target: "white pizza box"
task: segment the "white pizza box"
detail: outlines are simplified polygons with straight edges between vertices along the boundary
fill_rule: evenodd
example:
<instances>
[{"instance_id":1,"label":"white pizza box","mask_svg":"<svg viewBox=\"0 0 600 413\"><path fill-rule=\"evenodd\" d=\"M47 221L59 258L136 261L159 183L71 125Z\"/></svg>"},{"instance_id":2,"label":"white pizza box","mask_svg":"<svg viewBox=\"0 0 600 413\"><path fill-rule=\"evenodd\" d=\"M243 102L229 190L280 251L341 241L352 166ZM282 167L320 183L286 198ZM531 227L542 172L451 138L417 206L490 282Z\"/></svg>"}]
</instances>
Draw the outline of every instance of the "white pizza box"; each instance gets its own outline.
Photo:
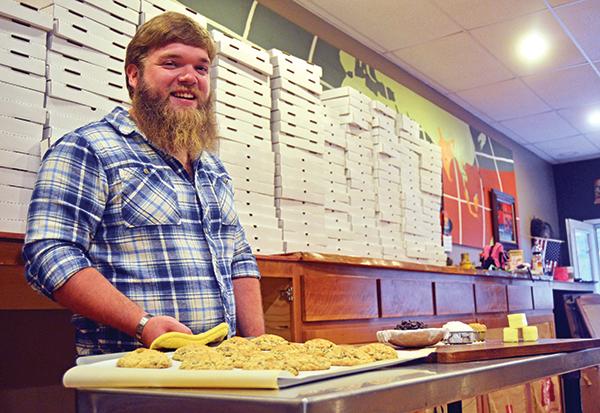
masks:
<instances>
[{"instance_id":1,"label":"white pizza box","mask_svg":"<svg viewBox=\"0 0 600 413\"><path fill-rule=\"evenodd\" d=\"M40 154L43 156L49 147L55 143L62 137L74 129L61 129L50 126L45 126L43 132L43 138L40 144Z\"/></svg>"},{"instance_id":2,"label":"white pizza box","mask_svg":"<svg viewBox=\"0 0 600 413\"><path fill-rule=\"evenodd\" d=\"M45 44L30 41L28 38L21 37L17 34L0 30L0 49L18 55L25 55L29 57L43 61L46 59L46 48ZM40 32L45 34L45 32L40 31Z\"/></svg>"},{"instance_id":3,"label":"white pizza box","mask_svg":"<svg viewBox=\"0 0 600 413\"><path fill-rule=\"evenodd\" d=\"M315 169L312 167L309 168L304 166L291 165L287 164L279 164L275 166L275 177L282 176L288 179L294 179L305 180L308 182L328 186L329 184L327 177L314 173ZM322 165L321 160L317 158L314 162L310 163L313 165Z\"/></svg>"},{"instance_id":4,"label":"white pizza box","mask_svg":"<svg viewBox=\"0 0 600 413\"><path fill-rule=\"evenodd\" d=\"M258 255L274 255L281 254L285 252L283 244L283 241L267 241L269 242L261 241L251 242L251 246L254 253Z\"/></svg>"},{"instance_id":5,"label":"white pizza box","mask_svg":"<svg viewBox=\"0 0 600 413\"><path fill-rule=\"evenodd\" d=\"M281 77L272 77L271 80L271 85L272 89L283 89L290 93L307 101L315 105L320 105L321 102L318 96L287 78Z\"/></svg>"},{"instance_id":6,"label":"white pizza box","mask_svg":"<svg viewBox=\"0 0 600 413\"><path fill-rule=\"evenodd\" d=\"M9 233L24 234L26 231L26 227L27 223L25 219L19 220L4 218L0 218L0 231Z\"/></svg>"},{"instance_id":7,"label":"white pizza box","mask_svg":"<svg viewBox=\"0 0 600 413\"><path fill-rule=\"evenodd\" d=\"M256 93L269 96L269 101L272 101L271 96L271 90L268 82L266 83L262 83L245 76L237 74L223 67L217 66L212 66L210 73L210 77L213 84L215 84L218 89L220 82L227 82L235 85L240 88Z\"/></svg>"},{"instance_id":8,"label":"white pizza box","mask_svg":"<svg viewBox=\"0 0 600 413\"><path fill-rule=\"evenodd\" d=\"M392 167L387 167L384 169L381 168L381 164L373 167L373 176L377 184L378 180L384 180L395 186L399 186L401 182L401 173L399 169Z\"/></svg>"},{"instance_id":9,"label":"white pizza box","mask_svg":"<svg viewBox=\"0 0 600 413\"><path fill-rule=\"evenodd\" d=\"M273 184L274 166L268 164L260 165L262 164L247 166L243 166L231 163L227 160L220 158L226 169L230 174L235 182L239 178L248 178L260 182Z\"/></svg>"},{"instance_id":10,"label":"white pizza box","mask_svg":"<svg viewBox=\"0 0 600 413\"><path fill-rule=\"evenodd\" d=\"M8 132L4 129L4 124L6 118L0 116L0 120L4 123L0 130L0 149L11 152L33 155L33 156L40 157L40 142L42 137L41 131L39 136L34 137L12 134Z\"/></svg>"},{"instance_id":11,"label":"white pizza box","mask_svg":"<svg viewBox=\"0 0 600 413\"><path fill-rule=\"evenodd\" d=\"M69 39L61 38L50 32L48 39L48 49L56 52L68 57L90 63L120 76L120 83L125 84L124 65L124 61L108 55L100 51L95 50Z\"/></svg>"},{"instance_id":12,"label":"white pizza box","mask_svg":"<svg viewBox=\"0 0 600 413\"><path fill-rule=\"evenodd\" d=\"M327 100L341 98L349 96L353 97L362 101L367 104L372 100L357 90L350 87L338 87L340 88L331 89L324 91L321 95L321 100Z\"/></svg>"},{"instance_id":13,"label":"white pizza box","mask_svg":"<svg viewBox=\"0 0 600 413\"><path fill-rule=\"evenodd\" d=\"M275 183L275 187L292 187L296 189L309 190L317 194L325 195L326 189L326 181L320 178L311 176L307 174L303 176L296 176L287 174L285 175L276 175L274 178Z\"/></svg>"},{"instance_id":14,"label":"white pizza box","mask_svg":"<svg viewBox=\"0 0 600 413\"><path fill-rule=\"evenodd\" d=\"M212 30L211 34L214 40L219 54L227 56L236 60L266 75L271 76L273 73L273 68L270 62L268 53L262 49L237 39L231 37L217 30Z\"/></svg>"},{"instance_id":15,"label":"white pizza box","mask_svg":"<svg viewBox=\"0 0 600 413\"><path fill-rule=\"evenodd\" d=\"M214 105L215 111L216 113L236 119L243 121L252 125L256 125L264 129L270 129L270 121L268 118L264 118L255 114L222 102L217 101Z\"/></svg>"},{"instance_id":16,"label":"white pizza box","mask_svg":"<svg viewBox=\"0 0 600 413\"><path fill-rule=\"evenodd\" d=\"M312 244L327 245L327 235L323 233L323 226L321 226L319 231L314 230L310 231L298 231L282 229L284 241L297 242L308 242Z\"/></svg>"},{"instance_id":17,"label":"white pizza box","mask_svg":"<svg viewBox=\"0 0 600 413\"><path fill-rule=\"evenodd\" d=\"M371 100L370 102L370 106L373 113L380 113L391 119L395 119L397 115L397 111L394 109L379 101L375 100Z\"/></svg>"},{"instance_id":18,"label":"white pizza box","mask_svg":"<svg viewBox=\"0 0 600 413\"><path fill-rule=\"evenodd\" d=\"M43 126L42 124L6 116L0 114L1 127L0 131L5 134L5 139L10 139L10 137L15 137L41 140L42 136Z\"/></svg>"},{"instance_id":19,"label":"white pizza box","mask_svg":"<svg viewBox=\"0 0 600 413\"><path fill-rule=\"evenodd\" d=\"M325 171L326 173L326 178L328 183L330 184L337 183L346 185L346 176L344 172L340 172L340 171L329 168ZM338 165L339 167L343 169L343 166Z\"/></svg>"},{"instance_id":20,"label":"white pizza box","mask_svg":"<svg viewBox=\"0 0 600 413\"><path fill-rule=\"evenodd\" d=\"M325 165L322 154L309 151L306 150L285 145L274 145L273 148L276 153L276 163L299 168L307 167L309 168L314 167L318 168L326 166Z\"/></svg>"},{"instance_id":21,"label":"white pizza box","mask_svg":"<svg viewBox=\"0 0 600 413\"><path fill-rule=\"evenodd\" d=\"M174 11L186 15L195 21L202 27L207 28L207 21L205 17L196 11L184 5L177 1L171 0L141 0L140 7L140 24L141 24L167 11Z\"/></svg>"},{"instance_id":22,"label":"white pizza box","mask_svg":"<svg viewBox=\"0 0 600 413\"><path fill-rule=\"evenodd\" d=\"M322 75L322 68L316 64L310 63L300 58L289 54L283 51L276 49L270 49L268 52L270 56L273 63L280 66L282 64L287 65L292 65L303 68L301 70L305 72L310 76L319 77L319 79Z\"/></svg>"},{"instance_id":23,"label":"white pizza box","mask_svg":"<svg viewBox=\"0 0 600 413\"><path fill-rule=\"evenodd\" d=\"M382 189L386 192L390 192L389 196L399 196L400 188L399 183L394 181L395 180L389 179L386 175L385 177L381 176L374 176L374 184L380 192Z\"/></svg>"},{"instance_id":24,"label":"white pizza box","mask_svg":"<svg viewBox=\"0 0 600 413\"><path fill-rule=\"evenodd\" d=\"M120 101L129 101L129 95L122 78L118 75L100 67L83 61L77 61L66 58L58 53L49 50L48 55L48 67L47 76L49 80L56 81L77 88Z\"/></svg>"},{"instance_id":25,"label":"white pizza box","mask_svg":"<svg viewBox=\"0 0 600 413\"><path fill-rule=\"evenodd\" d=\"M273 144L273 149L275 153L280 152L282 147L287 147L289 148L303 150L310 153L317 154L323 154L323 145L319 143L310 141L305 139L279 132L272 131L271 135Z\"/></svg>"},{"instance_id":26,"label":"white pizza box","mask_svg":"<svg viewBox=\"0 0 600 413\"><path fill-rule=\"evenodd\" d=\"M237 212L241 214L251 216L255 215L259 215L263 217L270 217L276 220L276 209L274 205L274 201L273 197L269 197L270 199L269 204L259 203L251 201L247 202L241 199L238 199L236 194L235 199L235 204ZM252 196L261 194L252 193Z\"/></svg>"},{"instance_id":27,"label":"white pizza box","mask_svg":"<svg viewBox=\"0 0 600 413\"><path fill-rule=\"evenodd\" d=\"M11 197L12 194L10 190L5 192L5 187L0 187L0 190L3 191L0 197L0 215L4 220L15 221L20 221L27 222L27 215L28 203L16 203ZM21 189L19 188L13 188L16 189Z\"/></svg>"},{"instance_id":28,"label":"white pizza box","mask_svg":"<svg viewBox=\"0 0 600 413\"><path fill-rule=\"evenodd\" d=\"M0 149L0 166L6 168L10 168L25 171L33 172L37 173L39 169L40 163L40 157L37 155L32 155L14 152Z\"/></svg>"},{"instance_id":29,"label":"white pizza box","mask_svg":"<svg viewBox=\"0 0 600 413\"><path fill-rule=\"evenodd\" d=\"M327 238L331 238L342 239L352 240L356 239L356 236L352 230L333 226L330 226L326 224L324 229L324 233Z\"/></svg>"},{"instance_id":30,"label":"white pizza box","mask_svg":"<svg viewBox=\"0 0 600 413\"><path fill-rule=\"evenodd\" d=\"M271 171L271 167L273 158L273 153L264 151L260 151L260 153L246 151L245 148L240 149L236 149L236 146L230 145L223 145L223 141L219 150L219 157L224 161L228 163L237 165L246 168L248 167L253 168L259 167L266 171Z\"/></svg>"},{"instance_id":31,"label":"white pizza box","mask_svg":"<svg viewBox=\"0 0 600 413\"><path fill-rule=\"evenodd\" d=\"M244 190L253 191L253 192L270 196L274 196L274 187L272 182L268 183L263 182L249 178L244 178L236 176L234 180L233 186L236 191L240 190Z\"/></svg>"},{"instance_id":32,"label":"white pizza box","mask_svg":"<svg viewBox=\"0 0 600 413\"><path fill-rule=\"evenodd\" d=\"M280 199L275 199L275 205L279 213L281 211L285 211L288 213L294 213L298 220L302 220L302 217L319 216L324 215L324 208L323 204L316 204L316 203L298 200L286 199L278 198Z\"/></svg>"},{"instance_id":33,"label":"white pizza box","mask_svg":"<svg viewBox=\"0 0 600 413\"><path fill-rule=\"evenodd\" d=\"M54 33L58 36L75 41L91 48L97 50L124 61L126 48L131 38L131 37L113 30L88 18L71 13L66 9L57 5L50 7L54 17Z\"/></svg>"},{"instance_id":34,"label":"white pizza box","mask_svg":"<svg viewBox=\"0 0 600 413\"><path fill-rule=\"evenodd\" d=\"M346 151L348 152L361 153L367 155L373 155L373 145L369 142L364 140L356 139L346 139Z\"/></svg>"},{"instance_id":35,"label":"white pizza box","mask_svg":"<svg viewBox=\"0 0 600 413\"><path fill-rule=\"evenodd\" d=\"M306 119L310 122L318 125L322 129L324 128L323 117L323 106L319 105L312 105L308 107L296 104L288 101L285 99L291 97L291 100L300 99L289 93L282 91L283 98L276 99L276 101L273 101L272 108L274 110L279 110L288 113L294 118L299 117Z\"/></svg>"},{"instance_id":36,"label":"white pizza box","mask_svg":"<svg viewBox=\"0 0 600 413\"><path fill-rule=\"evenodd\" d=\"M237 59L222 55L217 55L213 61L211 66L211 77L222 78L250 89L251 90L258 88L262 94L266 89L270 89L270 77L263 73L257 71Z\"/></svg>"},{"instance_id":37,"label":"white pizza box","mask_svg":"<svg viewBox=\"0 0 600 413\"><path fill-rule=\"evenodd\" d=\"M83 0L87 3L104 10L112 15L131 23L132 23L136 26L139 24L140 0Z\"/></svg>"},{"instance_id":38,"label":"white pizza box","mask_svg":"<svg viewBox=\"0 0 600 413\"><path fill-rule=\"evenodd\" d=\"M401 131L412 133L414 137L415 131L419 131L420 127L419 123L411 118L407 115L403 113L398 113L396 117L396 130L399 135L400 130Z\"/></svg>"},{"instance_id":39,"label":"white pizza box","mask_svg":"<svg viewBox=\"0 0 600 413\"><path fill-rule=\"evenodd\" d=\"M272 112L275 116L271 124L271 128L272 132L281 132L288 135L292 135L299 138L305 139L312 142L319 143L324 146L323 138L317 127L312 127L311 129L307 129L313 125L299 123L297 124L281 119L278 111Z\"/></svg>"},{"instance_id":40,"label":"white pizza box","mask_svg":"<svg viewBox=\"0 0 600 413\"><path fill-rule=\"evenodd\" d=\"M273 66L273 77L277 77L289 79L296 84L318 95L322 93L323 89L320 82L322 71L320 67L310 64L303 60L293 56L287 55L280 51L272 48L269 52L271 55L271 62Z\"/></svg>"},{"instance_id":41,"label":"white pizza box","mask_svg":"<svg viewBox=\"0 0 600 413\"><path fill-rule=\"evenodd\" d=\"M49 80L47 83L47 95L54 98L66 100L83 105L86 105L97 108L105 113L108 113L113 110L116 105L122 105L123 102L112 100L100 95L91 92L70 87L63 83L56 81Z\"/></svg>"},{"instance_id":42,"label":"white pizza box","mask_svg":"<svg viewBox=\"0 0 600 413\"><path fill-rule=\"evenodd\" d=\"M311 217L311 219L299 220L293 219L293 216L289 217L284 215L284 218L279 220L279 224L280 228L284 231L284 240L286 232L296 232L313 234L322 232L324 229L324 224L325 222L323 217Z\"/></svg>"},{"instance_id":43,"label":"white pizza box","mask_svg":"<svg viewBox=\"0 0 600 413\"><path fill-rule=\"evenodd\" d=\"M212 92L216 104L222 104L240 109L253 115L254 116L269 120L270 118L270 107L264 106L248 100L241 96L225 90L218 85Z\"/></svg>"},{"instance_id":44,"label":"white pizza box","mask_svg":"<svg viewBox=\"0 0 600 413\"><path fill-rule=\"evenodd\" d=\"M347 202L332 201L328 199L326 194L326 197L324 203L324 207L327 209L334 210L332 211L340 212L349 213L350 209L350 204Z\"/></svg>"},{"instance_id":45,"label":"white pizza box","mask_svg":"<svg viewBox=\"0 0 600 413\"><path fill-rule=\"evenodd\" d=\"M271 137L270 126L267 128L261 125L248 123L248 122L234 117L216 113L217 126L228 129L228 130L219 131L219 133L227 133L230 139L233 140L240 141L237 137L251 136L256 139L270 141ZM234 130L237 133L233 133Z\"/></svg>"},{"instance_id":46,"label":"white pizza box","mask_svg":"<svg viewBox=\"0 0 600 413\"><path fill-rule=\"evenodd\" d=\"M285 104L289 108L283 109L272 109L271 114L271 118L272 122L283 121L291 123L297 126L316 131L318 134L322 134L322 130L318 116L306 109L299 107L295 107Z\"/></svg>"},{"instance_id":47,"label":"white pizza box","mask_svg":"<svg viewBox=\"0 0 600 413\"><path fill-rule=\"evenodd\" d=\"M22 72L29 73L42 77L45 77L45 69L46 65L44 60L31 57L24 54L16 54L0 48L0 62L4 65ZM11 82L2 78L3 81Z\"/></svg>"},{"instance_id":48,"label":"white pizza box","mask_svg":"<svg viewBox=\"0 0 600 413\"><path fill-rule=\"evenodd\" d=\"M24 88L14 85L8 83L0 82L0 114L9 117L17 118L41 124L44 124L46 120L46 110L43 108L44 94L40 92Z\"/></svg>"},{"instance_id":49,"label":"white pizza box","mask_svg":"<svg viewBox=\"0 0 600 413\"><path fill-rule=\"evenodd\" d=\"M46 30L31 26L24 22L12 20L6 17L0 16L0 33L1 33L15 40L21 40L22 42L37 45L42 47L46 47L46 38L48 34ZM7 3L6 1L1 4Z\"/></svg>"},{"instance_id":50,"label":"white pizza box","mask_svg":"<svg viewBox=\"0 0 600 413\"><path fill-rule=\"evenodd\" d=\"M373 172L373 168L372 164L368 163L361 163L353 161L350 159L346 158L346 176L349 178L358 178L362 176L372 176Z\"/></svg>"},{"instance_id":51,"label":"white pizza box","mask_svg":"<svg viewBox=\"0 0 600 413\"><path fill-rule=\"evenodd\" d=\"M243 227L246 233L246 236L251 239L282 240L282 230L277 227L277 221L274 217L272 222L268 225L249 224L247 219L242 221ZM274 222L275 226L271 226Z\"/></svg>"},{"instance_id":52,"label":"white pizza box","mask_svg":"<svg viewBox=\"0 0 600 413\"><path fill-rule=\"evenodd\" d=\"M370 200L374 202L375 200L376 194L373 188L361 189L348 188L349 197L351 202L354 200Z\"/></svg>"},{"instance_id":53,"label":"white pizza box","mask_svg":"<svg viewBox=\"0 0 600 413\"><path fill-rule=\"evenodd\" d=\"M137 21L133 22L127 20L117 14L112 14L101 6L100 7L87 0L82 1L72 0L34 0L40 8L48 8L52 6L60 6L76 15L83 16L107 27L132 37L136 31ZM127 15L127 8L121 8ZM105 1L107 5L111 3L110 1Z\"/></svg>"},{"instance_id":54,"label":"white pizza box","mask_svg":"<svg viewBox=\"0 0 600 413\"><path fill-rule=\"evenodd\" d=\"M213 92L221 92L231 96L230 99L237 99L241 98L266 108L271 109L271 98L270 91L261 92L259 89L251 90L237 83L224 79L216 78L216 81L212 83L214 88Z\"/></svg>"},{"instance_id":55,"label":"white pizza box","mask_svg":"<svg viewBox=\"0 0 600 413\"><path fill-rule=\"evenodd\" d=\"M397 136L394 131L391 131L377 127L373 127L370 132L372 138L374 143L390 143L388 144L399 146L399 141Z\"/></svg>"},{"instance_id":56,"label":"white pizza box","mask_svg":"<svg viewBox=\"0 0 600 413\"><path fill-rule=\"evenodd\" d=\"M12 169L0 167L0 184L9 186L14 187L19 187L29 189L33 189L35 184L37 175L37 171L35 172L23 171Z\"/></svg>"},{"instance_id":57,"label":"white pizza box","mask_svg":"<svg viewBox=\"0 0 600 413\"><path fill-rule=\"evenodd\" d=\"M313 245L310 243L306 242L284 241L284 249L286 253L299 252L306 252L321 253L323 248L326 246L317 245Z\"/></svg>"},{"instance_id":58,"label":"white pizza box","mask_svg":"<svg viewBox=\"0 0 600 413\"><path fill-rule=\"evenodd\" d=\"M278 229L278 220L275 213L276 211L274 207L272 209L272 213L266 214L260 213L263 211L253 211L246 209L236 209L239 217L244 227L263 228L267 228Z\"/></svg>"},{"instance_id":59,"label":"white pizza box","mask_svg":"<svg viewBox=\"0 0 600 413\"><path fill-rule=\"evenodd\" d=\"M4 206L8 206L12 211L11 215L3 214L1 215L5 217L16 218L26 218L27 209L30 202L33 190L26 188L21 188L0 184L0 197L4 202Z\"/></svg>"},{"instance_id":60,"label":"white pizza box","mask_svg":"<svg viewBox=\"0 0 600 413\"><path fill-rule=\"evenodd\" d=\"M395 133L395 119L390 118L386 116L372 115L371 123L371 127L375 130L380 130L385 131L388 133Z\"/></svg>"},{"instance_id":61,"label":"white pizza box","mask_svg":"<svg viewBox=\"0 0 600 413\"><path fill-rule=\"evenodd\" d=\"M72 130L88 123L100 120L109 113L107 106L103 109L80 104L69 101L48 96L46 99L46 107L48 114L49 125L58 128Z\"/></svg>"},{"instance_id":62,"label":"white pizza box","mask_svg":"<svg viewBox=\"0 0 600 413\"><path fill-rule=\"evenodd\" d=\"M366 131L370 129L370 119L362 115L353 112L348 114L335 114L335 118L339 123L353 125L362 129Z\"/></svg>"},{"instance_id":63,"label":"white pizza box","mask_svg":"<svg viewBox=\"0 0 600 413\"><path fill-rule=\"evenodd\" d=\"M275 187L275 197L278 199L285 199L303 201L324 205L324 194L311 191L311 190L303 188L281 187Z\"/></svg>"},{"instance_id":64,"label":"white pizza box","mask_svg":"<svg viewBox=\"0 0 600 413\"><path fill-rule=\"evenodd\" d=\"M325 208L325 216L326 224L332 227L338 227L350 229L350 218L348 213L332 210Z\"/></svg>"},{"instance_id":65,"label":"white pizza box","mask_svg":"<svg viewBox=\"0 0 600 413\"><path fill-rule=\"evenodd\" d=\"M297 95L292 93L286 89L278 88L271 88L272 108L275 109L279 108L279 102L282 101L294 107L300 107L309 110L318 110L321 106L320 104Z\"/></svg>"},{"instance_id":66,"label":"white pizza box","mask_svg":"<svg viewBox=\"0 0 600 413\"><path fill-rule=\"evenodd\" d=\"M337 146L343 149L346 147L346 140L344 135L342 134L329 134L325 133L324 136L324 140L326 144L331 144L329 145Z\"/></svg>"},{"instance_id":67,"label":"white pizza box","mask_svg":"<svg viewBox=\"0 0 600 413\"><path fill-rule=\"evenodd\" d=\"M329 181L328 189L329 191L328 192L340 194L342 194L347 197L349 197L349 191L347 186L345 182L342 183Z\"/></svg>"},{"instance_id":68,"label":"white pizza box","mask_svg":"<svg viewBox=\"0 0 600 413\"><path fill-rule=\"evenodd\" d=\"M380 219L378 223L378 227L380 232L380 236L392 237L397 236L398 238L401 230L401 226L398 222L394 222L386 220L382 220Z\"/></svg>"},{"instance_id":69,"label":"white pizza box","mask_svg":"<svg viewBox=\"0 0 600 413\"><path fill-rule=\"evenodd\" d=\"M430 194L442 196L442 186L441 182L434 182L421 180L420 187L421 191L422 191Z\"/></svg>"},{"instance_id":70,"label":"white pizza box","mask_svg":"<svg viewBox=\"0 0 600 413\"><path fill-rule=\"evenodd\" d=\"M335 119L341 115L352 114L363 117L370 120L372 116L369 105L349 97L339 99L322 101L331 117Z\"/></svg>"},{"instance_id":71,"label":"white pizza box","mask_svg":"<svg viewBox=\"0 0 600 413\"><path fill-rule=\"evenodd\" d=\"M389 158L393 157L394 158L399 158L400 156L396 148L396 145L388 143L375 143L373 147L373 151L376 155L377 154L387 155L388 159L387 160L389 163Z\"/></svg>"},{"instance_id":72,"label":"white pizza box","mask_svg":"<svg viewBox=\"0 0 600 413\"><path fill-rule=\"evenodd\" d=\"M0 15L10 19L21 21L44 31L47 32L51 31L53 27L52 21L52 17L36 8L31 0L23 0L19 1L11 0L5 0L0 3Z\"/></svg>"},{"instance_id":73,"label":"white pizza box","mask_svg":"<svg viewBox=\"0 0 600 413\"><path fill-rule=\"evenodd\" d=\"M346 149L334 143L325 141L324 146L324 152L323 157L330 162L341 165L345 166Z\"/></svg>"},{"instance_id":74,"label":"white pizza box","mask_svg":"<svg viewBox=\"0 0 600 413\"><path fill-rule=\"evenodd\" d=\"M255 160L262 158L265 160L256 164L259 165L264 163L273 164L274 156L271 147L261 140L255 139L243 142L227 139L219 139L219 150L225 153L237 154L240 159L248 155Z\"/></svg>"},{"instance_id":75,"label":"white pizza box","mask_svg":"<svg viewBox=\"0 0 600 413\"><path fill-rule=\"evenodd\" d=\"M351 196L349 205L353 208L361 207L368 211L374 210L377 203L373 200L367 199L361 199L354 197L353 199Z\"/></svg>"}]
</instances>

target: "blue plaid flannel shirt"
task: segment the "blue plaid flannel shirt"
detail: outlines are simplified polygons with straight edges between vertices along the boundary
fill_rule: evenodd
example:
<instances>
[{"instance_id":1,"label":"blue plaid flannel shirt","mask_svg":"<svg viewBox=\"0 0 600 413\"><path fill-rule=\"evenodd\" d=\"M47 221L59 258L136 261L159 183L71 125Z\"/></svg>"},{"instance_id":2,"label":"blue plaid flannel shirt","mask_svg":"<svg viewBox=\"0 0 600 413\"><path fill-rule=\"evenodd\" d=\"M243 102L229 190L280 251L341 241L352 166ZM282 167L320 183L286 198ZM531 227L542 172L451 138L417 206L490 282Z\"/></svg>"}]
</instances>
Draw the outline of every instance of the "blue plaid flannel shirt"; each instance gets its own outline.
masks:
<instances>
[{"instance_id":1,"label":"blue plaid flannel shirt","mask_svg":"<svg viewBox=\"0 0 600 413\"><path fill-rule=\"evenodd\" d=\"M194 180L190 179L179 162L152 146L138 130L126 111L118 106L100 121L92 123L64 136L44 157L30 205L26 238L23 253L26 264L26 279L32 287L50 298L73 274L87 267L94 267L119 290L151 314L173 316L197 334L225 321L229 324L231 335L235 332L236 318L232 279L239 277L259 277L258 268L233 205L233 193L230 178L220 161L205 151L194 164ZM133 350L139 346L135 339L117 330L74 314L77 350L82 355Z\"/></svg>"}]
</instances>

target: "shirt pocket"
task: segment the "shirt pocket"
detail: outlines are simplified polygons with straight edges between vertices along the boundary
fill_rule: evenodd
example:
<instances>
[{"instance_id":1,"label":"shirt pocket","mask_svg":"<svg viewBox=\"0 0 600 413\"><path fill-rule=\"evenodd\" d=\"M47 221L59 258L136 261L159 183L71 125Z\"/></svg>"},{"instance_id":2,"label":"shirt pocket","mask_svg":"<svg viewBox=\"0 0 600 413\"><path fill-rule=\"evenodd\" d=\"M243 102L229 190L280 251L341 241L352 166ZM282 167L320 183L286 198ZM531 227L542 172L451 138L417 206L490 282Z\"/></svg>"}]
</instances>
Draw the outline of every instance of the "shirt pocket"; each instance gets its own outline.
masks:
<instances>
[{"instance_id":1,"label":"shirt pocket","mask_svg":"<svg viewBox=\"0 0 600 413\"><path fill-rule=\"evenodd\" d=\"M239 221L237 213L234 206L234 198L231 180L227 175L219 175L214 181L214 187L215 193L221 214L221 225L237 225Z\"/></svg>"},{"instance_id":2,"label":"shirt pocket","mask_svg":"<svg viewBox=\"0 0 600 413\"><path fill-rule=\"evenodd\" d=\"M123 187L121 196L122 202L121 213L125 225L130 228L157 225L176 225L181 223L181 215L175 190L167 176L159 171L150 167L122 168L119 172Z\"/></svg>"}]
</instances>

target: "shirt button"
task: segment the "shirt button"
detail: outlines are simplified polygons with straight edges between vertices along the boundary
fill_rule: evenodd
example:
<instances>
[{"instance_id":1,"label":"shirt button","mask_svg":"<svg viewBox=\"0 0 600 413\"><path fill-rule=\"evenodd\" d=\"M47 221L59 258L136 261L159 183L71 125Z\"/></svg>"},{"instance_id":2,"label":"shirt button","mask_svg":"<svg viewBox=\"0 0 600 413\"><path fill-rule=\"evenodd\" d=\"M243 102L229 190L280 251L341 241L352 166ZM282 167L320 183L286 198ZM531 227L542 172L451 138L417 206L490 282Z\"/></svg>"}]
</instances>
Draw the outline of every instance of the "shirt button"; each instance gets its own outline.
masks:
<instances>
[{"instance_id":1,"label":"shirt button","mask_svg":"<svg viewBox=\"0 0 600 413\"><path fill-rule=\"evenodd\" d=\"M148 168L144 168L143 173L147 175L150 174L150 170Z\"/></svg>"}]
</instances>

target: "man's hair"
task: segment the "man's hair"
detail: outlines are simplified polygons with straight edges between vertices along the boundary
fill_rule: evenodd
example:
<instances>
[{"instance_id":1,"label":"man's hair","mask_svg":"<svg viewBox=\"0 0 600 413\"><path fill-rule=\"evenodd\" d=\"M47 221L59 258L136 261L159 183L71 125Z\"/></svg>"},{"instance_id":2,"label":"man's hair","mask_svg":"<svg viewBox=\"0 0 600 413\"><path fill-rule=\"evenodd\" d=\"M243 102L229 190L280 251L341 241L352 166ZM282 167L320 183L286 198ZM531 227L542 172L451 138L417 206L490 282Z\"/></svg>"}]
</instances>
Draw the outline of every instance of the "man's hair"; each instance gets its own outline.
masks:
<instances>
[{"instance_id":1,"label":"man's hair","mask_svg":"<svg viewBox=\"0 0 600 413\"><path fill-rule=\"evenodd\" d=\"M143 67L146 57L154 50L168 45L172 43L179 43L204 49L207 53L211 61L215 58L216 50L215 45L207 30L202 27L192 19L182 14L175 12L166 12L155 17L140 26L127 48L125 62L125 70L130 64L134 64L143 74ZM133 97L133 87L130 85L126 75L126 83L130 97Z\"/></svg>"}]
</instances>

